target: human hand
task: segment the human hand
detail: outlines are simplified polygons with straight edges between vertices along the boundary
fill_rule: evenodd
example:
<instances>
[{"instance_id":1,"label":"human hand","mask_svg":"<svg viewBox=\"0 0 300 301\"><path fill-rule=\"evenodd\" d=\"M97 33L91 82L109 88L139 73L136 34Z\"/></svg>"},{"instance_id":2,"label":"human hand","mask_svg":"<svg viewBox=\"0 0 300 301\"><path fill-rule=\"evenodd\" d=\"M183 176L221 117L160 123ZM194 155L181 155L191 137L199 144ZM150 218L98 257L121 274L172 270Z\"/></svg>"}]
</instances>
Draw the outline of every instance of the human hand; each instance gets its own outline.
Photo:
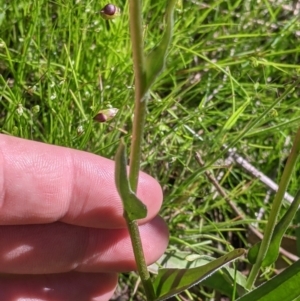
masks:
<instances>
[{"instance_id":1,"label":"human hand","mask_svg":"<svg viewBox=\"0 0 300 301\"><path fill-rule=\"evenodd\" d=\"M109 300L117 283L117 273L134 270L136 266L129 237L123 217L123 208L114 183L114 162L110 160L85 152L25 140L0 134L0 235L1 239L0 250L0 300L7 301L35 300L42 301L92 301ZM168 243L168 230L163 220L156 216L162 203L162 192L158 183L148 175L141 172L137 195L148 207L148 216L140 222L140 231L147 264L155 262L163 253Z\"/></svg>"}]
</instances>

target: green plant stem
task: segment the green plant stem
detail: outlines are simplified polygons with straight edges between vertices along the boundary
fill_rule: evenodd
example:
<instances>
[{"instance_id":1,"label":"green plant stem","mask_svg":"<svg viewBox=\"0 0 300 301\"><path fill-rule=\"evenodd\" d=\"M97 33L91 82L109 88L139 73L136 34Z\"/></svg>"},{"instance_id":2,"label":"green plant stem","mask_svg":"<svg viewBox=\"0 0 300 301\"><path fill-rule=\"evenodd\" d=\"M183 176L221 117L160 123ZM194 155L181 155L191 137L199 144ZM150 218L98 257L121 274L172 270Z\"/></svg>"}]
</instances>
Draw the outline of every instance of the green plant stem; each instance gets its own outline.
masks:
<instances>
[{"instance_id":1,"label":"green plant stem","mask_svg":"<svg viewBox=\"0 0 300 301\"><path fill-rule=\"evenodd\" d=\"M140 167L141 149L146 112L145 88L146 84L145 62L143 48L144 50L142 23L142 17L141 0L130 0L129 2L130 32L132 44L133 58L135 81L135 102L134 119L130 157L130 163L129 180L131 188L135 193L137 189L139 172ZM155 299L155 295L149 272L148 271L144 255L140 236L137 223L136 221L130 222L126 217L127 225L129 231L135 258L138 270L145 292L148 301L151 301Z\"/></svg>"},{"instance_id":2,"label":"green plant stem","mask_svg":"<svg viewBox=\"0 0 300 301\"><path fill-rule=\"evenodd\" d=\"M137 187L140 164L141 150L141 146L146 113L146 101L144 98L145 94L146 80L144 49L142 21L142 15L141 0L130 0L129 3L130 27L130 32L132 44L133 59L135 80L135 102L134 119L130 159L130 169L129 178L132 190L135 191Z\"/></svg>"},{"instance_id":3,"label":"green plant stem","mask_svg":"<svg viewBox=\"0 0 300 301\"><path fill-rule=\"evenodd\" d=\"M145 261L144 256L141 240L141 239L137 223L136 221L129 222L125 217L130 235L133 248L136 262L138 271L145 291L145 295L146 295L148 301L152 301L155 300L155 293L153 287L152 281Z\"/></svg>"},{"instance_id":4,"label":"green plant stem","mask_svg":"<svg viewBox=\"0 0 300 301\"><path fill-rule=\"evenodd\" d=\"M272 236L275 226L283 198L290 180L292 172L300 153L300 128L299 128L296 135L291 152L289 156L286 164L279 184L279 188L274 200L273 204L268 221L257 257L257 259L251 271L247 280L246 288L251 289L257 277L263 261L267 253Z\"/></svg>"}]
</instances>

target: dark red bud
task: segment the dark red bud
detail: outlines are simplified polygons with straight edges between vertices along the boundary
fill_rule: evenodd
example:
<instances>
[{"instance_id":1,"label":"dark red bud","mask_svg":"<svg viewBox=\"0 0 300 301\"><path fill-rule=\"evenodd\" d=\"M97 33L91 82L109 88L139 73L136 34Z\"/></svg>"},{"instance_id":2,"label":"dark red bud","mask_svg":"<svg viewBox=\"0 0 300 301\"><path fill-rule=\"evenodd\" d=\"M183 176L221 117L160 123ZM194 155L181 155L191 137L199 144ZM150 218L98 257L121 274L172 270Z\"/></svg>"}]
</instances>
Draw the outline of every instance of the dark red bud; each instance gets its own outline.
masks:
<instances>
[{"instance_id":1,"label":"dark red bud","mask_svg":"<svg viewBox=\"0 0 300 301\"><path fill-rule=\"evenodd\" d=\"M110 108L108 109L100 110L96 115L95 117L94 115L94 120L101 123L108 121L109 121L114 118L118 111L118 109L114 108Z\"/></svg>"},{"instance_id":2,"label":"dark red bud","mask_svg":"<svg viewBox=\"0 0 300 301\"><path fill-rule=\"evenodd\" d=\"M110 15L111 16L115 14L116 10L116 6L112 4L107 4L102 10L101 12L107 15Z\"/></svg>"},{"instance_id":3,"label":"dark red bud","mask_svg":"<svg viewBox=\"0 0 300 301\"><path fill-rule=\"evenodd\" d=\"M119 16L120 16L121 12L120 8L112 4L107 4L100 12L101 16L105 19L108 20L113 19Z\"/></svg>"},{"instance_id":4,"label":"dark red bud","mask_svg":"<svg viewBox=\"0 0 300 301\"><path fill-rule=\"evenodd\" d=\"M98 114L94 117L95 122L96 121L101 122L101 123L106 121L107 120L107 116L105 114L101 113L100 113Z\"/></svg>"}]
</instances>

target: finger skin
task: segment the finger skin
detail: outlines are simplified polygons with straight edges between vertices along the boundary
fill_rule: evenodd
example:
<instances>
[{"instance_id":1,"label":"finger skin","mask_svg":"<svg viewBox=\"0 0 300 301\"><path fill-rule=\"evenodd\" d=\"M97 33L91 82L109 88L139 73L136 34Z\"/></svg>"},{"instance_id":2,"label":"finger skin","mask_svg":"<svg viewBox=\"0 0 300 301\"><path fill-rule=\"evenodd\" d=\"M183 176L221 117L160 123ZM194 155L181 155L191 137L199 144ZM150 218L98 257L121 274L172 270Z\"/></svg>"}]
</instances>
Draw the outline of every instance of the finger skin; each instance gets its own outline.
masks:
<instances>
[{"instance_id":1,"label":"finger skin","mask_svg":"<svg viewBox=\"0 0 300 301\"><path fill-rule=\"evenodd\" d=\"M5 135L0 135L0 225L32 224L49 223L58 221L87 227L108 228L121 228L125 227L122 204L115 187L114 178L114 161L86 152L30 141ZM142 224L152 219L159 211L162 201L162 192L158 183L151 177L141 172L140 175L137 196L146 204L148 211L147 217L139 222Z\"/></svg>"},{"instance_id":2,"label":"finger skin","mask_svg":"<svg viewBox=\"0 0 300 301\"><path fill-rule=\"evenodd\" d=\"M81 273L71 272L72 273L41 275L26 275L0 276L0 298L4 301L29 300L40 301L108 301L113 294L117 283L117 274L111 274Z\"/></svg>"},{"instance_id":3,"label":"finger skin","mask_svg":"<svg viewBox=\"0 0 300 301\"><path fill-rule=\"evenodd\" d=\"M0 237L4 243L0 245L0 300L13 301L19 300L52 301L83 301L95 301L110 300L117 282L117 272L127 271L136 269L130 238L124 222L122 205L114 184L114 162L110 160L88 153L7 136L0 134ZM168 246L168 230L166 224L160 217L156 217L162 202L162 192L158 183L148 175L140 173L137 196L147 205L148 215L139 225L146 262L150 264L157 260Z\"/></svg>"},{"instance_id":4,"label":"finger skin","mask_svg":"<svg viewBox=\"0 0 300 301\"><path fill-rule=\"evenodd\" d=\"M127 229L100 229L75 226L59 222L51 224L19 226L4 226L0 227L0 237L3 242L0 246L0 273L27 274L38 274L61 273L72 271L87 272L127 272L131 270L136 270L136 266L133 253L130 238ZM168 230L166 224L160 217L156 217L147 224L139 226L146 261L148 265L158 260L166 248L168 243Z\"/></svg>"}]
</instances>

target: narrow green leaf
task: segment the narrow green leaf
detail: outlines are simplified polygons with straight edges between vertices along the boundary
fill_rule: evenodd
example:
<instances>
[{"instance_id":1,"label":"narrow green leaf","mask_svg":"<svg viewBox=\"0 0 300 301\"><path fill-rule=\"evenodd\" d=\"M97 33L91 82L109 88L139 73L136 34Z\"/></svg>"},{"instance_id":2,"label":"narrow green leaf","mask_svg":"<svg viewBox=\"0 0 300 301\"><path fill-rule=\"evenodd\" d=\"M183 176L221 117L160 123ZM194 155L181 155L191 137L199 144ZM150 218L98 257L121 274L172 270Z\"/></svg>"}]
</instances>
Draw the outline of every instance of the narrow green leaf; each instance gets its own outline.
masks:
<instances>
[{"instance_id":1,"label":"narrow green leaf","mask_svg":"<svg viewBox=\"0 0 300 301\"><path fill-rule=\"evenodd\" d=\"M145 62L146 70L146 78L147 82L145 91L149 91L148 90L154 82L157 77L162 71L164 67L168 48L172 38L174 21L174 7L177 1L178 0L169 0L167 5L165 18L166 22L166 26L165 31L161 40L159 44L150 52L146 58Z\"/></svg>"},{"instance_id":2,"label":"narrow green leaf","mask_svg":"<svg viewBox=\"0 0 300 301\"><path fill-rule=\"evenodd\" d=\"M157 276L154 280L153 284L156 295L157 301L166 299L177 294L202 281L208 277L216 271L231 261L239 257L245 253L245 249L237 249L217 259L202 266L193 268L181 269L160 269Z\"/></svg>"},{"instance_id":3,"label":"narrow green leaf","mask_svg":"<svg viewBox=\"0 0 300 301\"><path fill-rule=\"evenodd\" d=\"M124 209L124 217L129 219L129 221L132 221L144 218L147 214L147 209L145 205L140 201L132 190L131 191L129 180L127 174L127 161L125 145L122 139L118 148L115 160L115 180L116 186L123 203Z\"/></svg>"},{"instance_id":4,"label":"narrow green leaf","mask_svg":"<svg viewBox=\"0 0 300 301\"><path fill-rule=\"evenodd\" d=\"M276 261L279 255L280 248L282 239L288 227L291 223L297 211L300 204L300 189L296 195L293 201L285 214L278 223L275 228L272 237L267 253L262 263L262 266L265 267L270 265ZM250 263L254 264L256 261L261 242L259 242L250 249L248 253L248 259Z\"/></svg>"},{"instance_id":5,"label":"narrow green leaf","mask_svg":"<svg viewBox=\"0 0 300 301\"><path fill-rule=\"evenodd\" d=\"M244 111L249 104L250 102L250 100L247 100L243 105L236 110L227 121L224 126L223 129L224 130L228 130L232 128L235 124L240 116Z\"/></svg>"},{"instance_id":6,"label":"narrow green leaf","mask_svg":"<svg viewBox=\"0 0 300 301\"><path fill-rule=\"evenodd\" d=\"M281 273L263 284L249 293L238 299L235 301L292 301L300 296L300 284L299 286L300 278L300 260L293 264Z\"/></svg>"},{"instance_id":7,"label":"narrow green leaf","mask_svg":"<svg viewBox=\"0 0 300 301\"><path fill-rule=\"evenodd\" d=\"M201 282L201 285L214 289L219 292L232 298L235 288L238 293L238 297L243 295L247 292L244 288L246 284L246 277L241 272L227 266L224 266L219 270L214 273L209 277L205 279ZM211 262L216 259L214 257L196 254L190 254L190 252L184 252L176 250L169 251L171 252L167 252L155 263L148 267L148 269L151 273L158 274L158 267L157 263L168 269L172 268L175 269L192 268L199 267Z\"/></svg>"}]
</instances>

